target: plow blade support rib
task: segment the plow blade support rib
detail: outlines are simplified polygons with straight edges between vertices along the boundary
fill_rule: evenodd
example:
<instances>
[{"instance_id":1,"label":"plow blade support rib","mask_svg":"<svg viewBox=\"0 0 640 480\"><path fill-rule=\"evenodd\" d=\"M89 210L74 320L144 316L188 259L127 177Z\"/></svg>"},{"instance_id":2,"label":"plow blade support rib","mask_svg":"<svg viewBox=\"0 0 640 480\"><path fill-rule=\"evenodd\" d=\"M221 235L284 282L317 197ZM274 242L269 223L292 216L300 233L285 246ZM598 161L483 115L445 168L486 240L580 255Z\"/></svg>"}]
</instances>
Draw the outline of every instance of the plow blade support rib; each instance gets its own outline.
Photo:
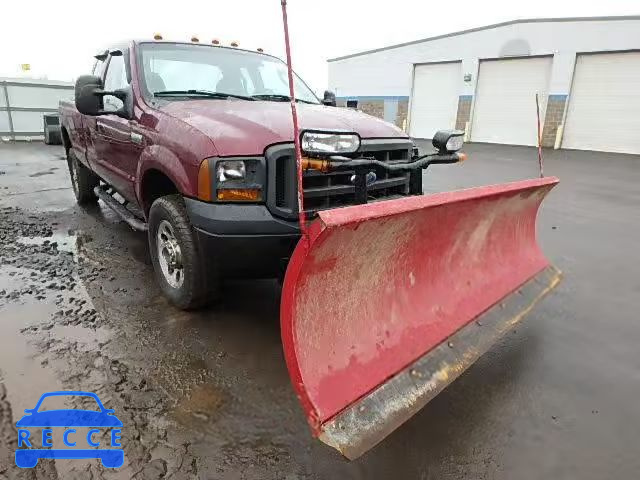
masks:
<instances>
[{"instance_id":1,"label":"plow blade support rib","mask_svg":"<svg viewBox=\"0 0 640 480\"><path fill-rule=\"evenodd\" d=\"M282 340L290 376L314 434L349 458L356 458L397 428L465 370L532 308L533 304L557 284L560 275L544 257L536 241L536 218L541 201L558 180L552 177L388 201L319 212L309 231L309 237L301 239L289 263L283 288L281 306Z\"/></svg>"}]
</instances>

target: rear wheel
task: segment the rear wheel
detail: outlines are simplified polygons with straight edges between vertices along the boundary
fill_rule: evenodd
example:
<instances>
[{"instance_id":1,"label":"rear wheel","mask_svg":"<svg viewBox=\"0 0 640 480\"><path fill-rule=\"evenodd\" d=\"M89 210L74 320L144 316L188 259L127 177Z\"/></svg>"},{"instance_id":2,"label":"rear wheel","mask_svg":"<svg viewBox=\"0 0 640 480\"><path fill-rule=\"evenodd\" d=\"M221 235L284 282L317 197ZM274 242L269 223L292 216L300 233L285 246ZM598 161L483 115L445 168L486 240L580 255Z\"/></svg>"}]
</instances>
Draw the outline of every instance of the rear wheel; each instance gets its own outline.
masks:
<instances>
[{"instance_id":1,"label":"rear wheel","mask_svg":"<svg viewBox=\"0 0 640 480\"><path fill-rule=\"evenodd\" d=\"M67 154L67 159L73 190L79 205L84 205L98 202L97 201L97 197L94 192L94 188L99 184L99 178L92 172L78 161L75 155L69 150Z\"/></svg>"},{"instance_id":2,"label":"rear wheel","mask_svg":"<svg viewBox=\"0 0 640 480\"><path fill-rule=\"evenodd\" d=\"M156 277L163 293L173 304L182 309L194 309L210 303L213 298L217 280L214 273L208 271L194 231L189 221L182 197L178 195L169 195L155 200L150 208L148 227L148 233L150 253Z\"/></svg>"}]
</instances>

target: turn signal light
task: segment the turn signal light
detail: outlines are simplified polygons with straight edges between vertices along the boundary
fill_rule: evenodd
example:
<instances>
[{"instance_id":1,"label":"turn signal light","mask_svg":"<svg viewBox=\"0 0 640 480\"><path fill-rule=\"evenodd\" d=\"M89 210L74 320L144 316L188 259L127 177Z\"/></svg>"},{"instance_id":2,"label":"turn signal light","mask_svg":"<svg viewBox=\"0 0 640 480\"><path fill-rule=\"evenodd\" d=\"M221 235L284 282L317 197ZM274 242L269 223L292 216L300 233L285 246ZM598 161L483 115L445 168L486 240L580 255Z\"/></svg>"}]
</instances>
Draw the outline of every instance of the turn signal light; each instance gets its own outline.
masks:
<instances>
[{"instance_id":1,"label":"turn signal light","mask_svg":"<svg viewBox=\"0 0 640 480\"><path fill-rule=\"evenodd\" d=\"M261 190L253 188L249 188L245 189L221 189L217 191L217 200L222 201L242 201L255 202L261 200Z\"/></svg>"},{"instance_id":2,"label":"turn signal light","mask_svg":"<svg viewBox=\"0 0 640 480\"><path fill-rule=\"evenodd\" d=\"M311 169L320 171L324 173L329 172L330 168L330 163L328 160L320 159L315 159L304 157L302 157L301 162L301 166L303 170L307 170Z\"/></svg>"},{"instance_id":3,"label":"turn signal light","mask_svg":"<svg viewBox=\"0 0 640 480\"><path fill-rule=\"evenodd\" d=\"M200 200L207 201L212 201L211 186L211 179L210 175L209 162L208 160L204 160L200 165L198 173L197 190L198 195L197 195Z\"/></svg>"},{"instance_id":4,"label":"turn signal light","mask_svg":"<svg viewBox=\"0 0 640 480\"><path fill-rule=\"evenodd\" d=\"M458 154L458 162L462 162L466 160L468 158L466 153L461 153L463 152L459 153Z\"/></svg>"}]
</instances>

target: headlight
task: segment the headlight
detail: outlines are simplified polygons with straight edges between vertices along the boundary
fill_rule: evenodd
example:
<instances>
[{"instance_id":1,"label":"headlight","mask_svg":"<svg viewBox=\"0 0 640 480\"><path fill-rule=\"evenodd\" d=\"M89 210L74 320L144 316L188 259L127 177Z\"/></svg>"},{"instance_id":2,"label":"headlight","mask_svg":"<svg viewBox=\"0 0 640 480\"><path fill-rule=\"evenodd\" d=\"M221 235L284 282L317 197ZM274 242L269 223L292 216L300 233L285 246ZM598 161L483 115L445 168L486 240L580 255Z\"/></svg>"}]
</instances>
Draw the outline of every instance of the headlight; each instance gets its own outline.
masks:
<instances>
[{"instance_id":1,"label":"headlight","mask_svg":"<svg viewBox=\"0 0 640 480\"><path fill-rule=\"evenodd\" d=\"M443 130L435 133L432 143L435 148L439 150L439 153L452 153L461 149L464 143L463 138L464 132L457 130Z\"/></svg>"},{"instance_id":2,"label":"headlight","mask_svg":"<svg viewBox=\"0 0 640 480\"><path fill-rule=\"evenodd\" d=\"M211 202L260 202L264 200L263 194L266 183L266 163L263 157L218 158L213 157L202 160L198 173L197 192L197 198L202 201Z\"/></svg>"},{"instance_id":3,"label":"headlight","mask_svg":"<svg viewBox=\"0 0 640 480\"><path fill-rule=\"evenodd\" d=\"M219 183L223 183L230 180L238 180L246 178L246 171L245 162L240 160L223 160L217 162L216 169L216 176Z\"/></svg>"},{"instance_id":4,"label":"headlight","mask_svg":"<svg viewBox=\"0 0 640 480\"><path fill-rule=\"evenodd\" d=\"M308 131L303 133L301 141L301 149L305 152L319 154L340 154L356 152L360 146L360 137L354 133L349 133L315 132Z\"/></svg>"}]
</instances>

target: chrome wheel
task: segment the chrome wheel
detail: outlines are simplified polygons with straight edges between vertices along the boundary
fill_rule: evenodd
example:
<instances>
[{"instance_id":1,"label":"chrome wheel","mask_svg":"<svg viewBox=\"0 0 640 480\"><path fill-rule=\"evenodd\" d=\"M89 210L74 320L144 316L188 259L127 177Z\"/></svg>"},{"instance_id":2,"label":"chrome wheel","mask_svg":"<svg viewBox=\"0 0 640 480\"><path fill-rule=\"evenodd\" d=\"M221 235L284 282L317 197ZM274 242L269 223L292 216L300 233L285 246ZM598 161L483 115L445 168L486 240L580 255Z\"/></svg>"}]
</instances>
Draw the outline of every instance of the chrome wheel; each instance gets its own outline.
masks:
<instances>
[{"instance_id":1,"label":"chrome wheel","mask_svg":"<svg viewBox=\"0 0 640 480\"><path fill-rule=\"evenodd\" d=\"M164 219L160 224L157 231L156 238L158 258L158 262L164 278L171 287L178 289L183 285L184 279L184 270L180 245L176 239L172 225Z\"/></svg>"}]
</instances>

